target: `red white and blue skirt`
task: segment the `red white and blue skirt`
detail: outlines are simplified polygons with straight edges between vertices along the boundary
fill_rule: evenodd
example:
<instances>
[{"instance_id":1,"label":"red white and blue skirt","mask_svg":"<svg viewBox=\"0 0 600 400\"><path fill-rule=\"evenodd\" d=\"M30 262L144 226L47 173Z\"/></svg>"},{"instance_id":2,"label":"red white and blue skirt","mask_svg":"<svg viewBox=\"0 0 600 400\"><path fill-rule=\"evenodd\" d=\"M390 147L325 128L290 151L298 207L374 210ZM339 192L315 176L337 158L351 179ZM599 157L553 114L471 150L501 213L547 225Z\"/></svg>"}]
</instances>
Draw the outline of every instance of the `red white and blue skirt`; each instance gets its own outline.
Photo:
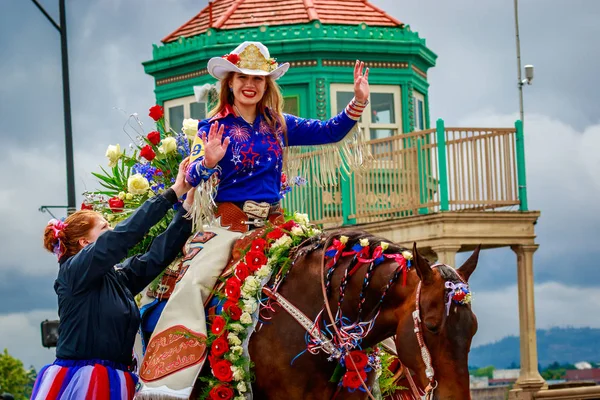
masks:
<instances>
[{"instance_id":1,"label":"red white and blue skirt","mask_svg":"<svg viewBox=\"0 0 600 400\"><path fill-rule=\"evenodd\" d=\"M43 367L36 380L31 398L33 400L130 400L134 397L136 385L138 380L137 376L127 370L127 367L121 364L103 360L71 360L57 359L53 364Z\"/></svg>"}]
</instances>

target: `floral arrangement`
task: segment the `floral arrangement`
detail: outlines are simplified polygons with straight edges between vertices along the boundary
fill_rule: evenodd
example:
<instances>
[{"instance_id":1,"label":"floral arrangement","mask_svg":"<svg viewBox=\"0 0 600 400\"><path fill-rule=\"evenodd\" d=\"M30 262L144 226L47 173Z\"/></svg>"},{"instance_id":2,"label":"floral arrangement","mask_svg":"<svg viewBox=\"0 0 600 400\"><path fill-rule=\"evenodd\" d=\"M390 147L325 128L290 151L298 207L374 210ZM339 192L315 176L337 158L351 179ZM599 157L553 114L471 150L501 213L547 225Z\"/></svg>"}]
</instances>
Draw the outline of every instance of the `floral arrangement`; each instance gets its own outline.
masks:
<instances>
[{"instance_id":1,"label":"floral arrangement","mask_svg":"<svg viewBox=\"0 0 600 400\"><path fill-rule=\"evenodd\" d=\"M320 234L320 230L310 226L307 215L295 213L292 219L278 226L269 227L265 232L264 237L254 239L248 247L240 261L235 265L233 275L226 280L223 292L216 294L224 301L223 313L213 319L207 341L209 352L208 358L211 368L211 376L199 378L208 384L201 398L226 400L231 399L239 400L244 399L252 378L251 369L252 365L242 345L255 325L253 316L258 313L262 287L274 273L279 277L284 277L290 267L289 250L308 238Z\"/></svg>"},{"instance_id":2,"label":"floral arrangement","mask_svg":"<svg viewBox=\"0 0 600 400\"><path fill-rule=\"evenodd\" d=\"M93 173L102 189L85 193L81 209L92 209L101 213L113 225L124 219L150 197L160 194L174 183L180 162L190 154L190 147L197 132L198 120L185 118L180 132L166 129L163 106L155 105L149 109L149 115L155 122L155 129L146 134L141 129L141 125L135 114L131 116L137 123L133 125L135 132L135 137L125 130L131 141L128 149L122 149L120 144L109 145L105 154L108 161L108 168L100 167L101 173ZM164 219L152 228L144 240L129 252L135 254L144 251L153 238L165 230L175 214L171 211Z\"/></svg>"}]
</instances>

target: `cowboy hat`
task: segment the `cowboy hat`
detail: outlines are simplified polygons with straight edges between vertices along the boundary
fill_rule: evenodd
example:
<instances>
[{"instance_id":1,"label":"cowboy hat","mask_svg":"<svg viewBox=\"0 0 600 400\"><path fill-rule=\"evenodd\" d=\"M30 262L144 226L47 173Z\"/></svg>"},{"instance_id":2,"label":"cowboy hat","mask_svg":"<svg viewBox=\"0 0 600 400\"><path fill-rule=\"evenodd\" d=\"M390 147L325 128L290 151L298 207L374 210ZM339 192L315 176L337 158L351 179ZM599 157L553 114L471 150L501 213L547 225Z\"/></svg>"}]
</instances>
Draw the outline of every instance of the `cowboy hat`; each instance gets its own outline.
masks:
<instances>
[{"instance_id":1,"label":"cowboy hat","mask_svg":"<svg viewBox=\"0 0 600 400\"><path fill-rule=\"evenodd\" d=\"M278 65L275 59L271 58L268 50L266 46L259 42L250 42L246 41L241 44L234 50L230 53L221 57L214 57L209 60L207 68L210 75L220 80L226 77L229 72L235 72L250 75L268 76L275 80L281 77L289 68L289 63L285 63Z\"/></svg>"}]
</instances>

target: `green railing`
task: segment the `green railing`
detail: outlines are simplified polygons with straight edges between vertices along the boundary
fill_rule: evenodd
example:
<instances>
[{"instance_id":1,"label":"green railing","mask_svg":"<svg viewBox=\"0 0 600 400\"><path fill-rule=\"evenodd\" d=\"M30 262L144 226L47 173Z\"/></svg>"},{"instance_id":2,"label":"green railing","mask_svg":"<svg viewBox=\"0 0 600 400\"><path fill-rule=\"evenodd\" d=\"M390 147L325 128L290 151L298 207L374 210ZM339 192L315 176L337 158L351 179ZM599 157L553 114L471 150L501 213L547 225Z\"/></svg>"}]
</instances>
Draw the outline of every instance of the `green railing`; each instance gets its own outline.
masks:
<instances>
[{"instance_id":1,"label":"green railing","mask_svg":"<svg viewBox=\"0 0 600 400\"><path fill-rule=\"evenodd\" d=\"M294 188L284 201L284 208L307 212L314 222L329 226L374 222L416 215L448 211L473 210L477 211L507 209L527 210L527 201L522 124L518 120L514 128L447 128L442 120L437 120L436 128L374 140L367 143L374 158L362 172L347 175L342 167L336 172L337 184L323 187L312 185ZM306 178L309 182L313 181L312 176L326 160L325 153L334 149L309 151L293 157L311 159Z\"/></svg>"}]
</instances>

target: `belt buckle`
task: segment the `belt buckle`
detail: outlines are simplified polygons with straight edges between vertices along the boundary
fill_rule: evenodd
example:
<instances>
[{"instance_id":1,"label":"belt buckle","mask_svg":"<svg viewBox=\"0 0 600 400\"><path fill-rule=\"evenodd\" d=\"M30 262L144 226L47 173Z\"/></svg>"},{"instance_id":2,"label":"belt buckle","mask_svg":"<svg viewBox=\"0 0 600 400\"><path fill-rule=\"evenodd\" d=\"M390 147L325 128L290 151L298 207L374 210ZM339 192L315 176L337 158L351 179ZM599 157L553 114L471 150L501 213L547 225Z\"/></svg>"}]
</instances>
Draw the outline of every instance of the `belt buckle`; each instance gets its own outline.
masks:
<instances>
[{"instance_id":1,"label":"belt buckle","mask_svg":"<svg viewBox=\"0 0 600 400\"><path fill-rule=\"evenodd\" d=\"M271 205L266 202L260 202L260 203L253 201L249 200L244 203L242 210L247 214L249 221L254 219L254 223L255 227L257 220L266 220L269 216Z\"/></svg>"}]
</instances>

